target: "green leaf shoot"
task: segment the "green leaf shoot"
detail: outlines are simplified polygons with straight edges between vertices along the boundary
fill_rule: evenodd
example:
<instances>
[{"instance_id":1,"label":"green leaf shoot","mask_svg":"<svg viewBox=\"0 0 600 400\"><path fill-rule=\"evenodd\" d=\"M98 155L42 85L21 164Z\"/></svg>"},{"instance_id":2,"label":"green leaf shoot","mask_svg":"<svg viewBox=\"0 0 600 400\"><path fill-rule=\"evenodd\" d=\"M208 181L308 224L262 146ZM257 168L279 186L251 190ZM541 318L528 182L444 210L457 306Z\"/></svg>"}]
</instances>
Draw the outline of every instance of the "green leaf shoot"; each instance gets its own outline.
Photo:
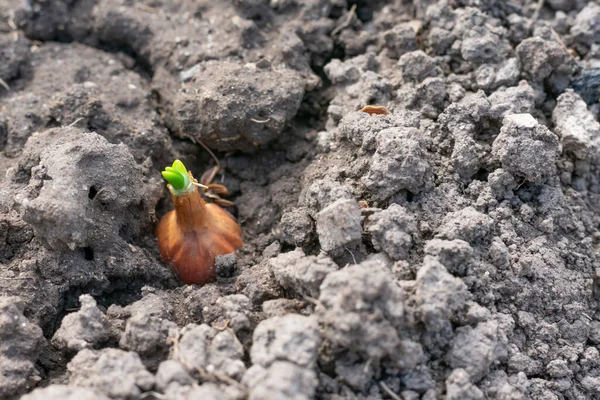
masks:
<instances>
[{"instance_id":1,"label":"green leaf shoot","mask_svg":"<svg viewBox=\"0 0 600 400\"><path fill-rule=\"evenodd\" d=\"M165 180L176 190L182 190L187 189L191 182L187 170L184 165L180 160L175 160L171 167L167 167L161 173Z\"/></svg>"}]
</instances>

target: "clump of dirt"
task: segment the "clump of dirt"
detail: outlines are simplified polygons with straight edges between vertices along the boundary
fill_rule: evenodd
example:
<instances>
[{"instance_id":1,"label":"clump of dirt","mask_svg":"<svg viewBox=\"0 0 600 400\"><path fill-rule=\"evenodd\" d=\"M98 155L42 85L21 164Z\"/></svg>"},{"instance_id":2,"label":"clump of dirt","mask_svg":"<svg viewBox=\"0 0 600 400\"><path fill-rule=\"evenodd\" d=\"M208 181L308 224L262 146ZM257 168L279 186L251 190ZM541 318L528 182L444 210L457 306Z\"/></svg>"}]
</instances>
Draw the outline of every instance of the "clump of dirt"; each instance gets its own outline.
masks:
<instances>
[{"instance_id":1,"label":"clump of dirt","mask_svg":"<svg viewBox=\"0 0 600 400\"><path fill-rule=\"evenodd\" d=\"M422 1L287 0L218 2L204 1L30 0L0 3L0 173L0 330L0 399L131 399L423 399L584 399L600 397L600 309L598 301L600 254L600 5L593 1ZM182 285L160 258L154 233L157 221L173 207L159 172L178 157L198 176L216 164L206 148L213 149L221 167L214 179L227 187L244 235L244 247L236 253L216 258L216 281L201 287ZM360 112L366 105L386 106L389 115Z\"/></svg>"}]
</instances>

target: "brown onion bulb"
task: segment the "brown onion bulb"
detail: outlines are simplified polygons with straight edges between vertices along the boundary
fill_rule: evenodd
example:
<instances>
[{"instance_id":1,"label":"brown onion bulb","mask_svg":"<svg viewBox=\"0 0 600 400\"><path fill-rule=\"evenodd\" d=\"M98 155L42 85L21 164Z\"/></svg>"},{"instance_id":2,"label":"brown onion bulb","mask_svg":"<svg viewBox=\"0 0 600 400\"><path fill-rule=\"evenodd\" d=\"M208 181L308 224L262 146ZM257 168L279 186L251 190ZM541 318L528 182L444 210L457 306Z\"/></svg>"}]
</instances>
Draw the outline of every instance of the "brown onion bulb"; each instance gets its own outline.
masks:
<instances>
[{"instance_id":1,"label":"brown onion bulb","mask_svg":"<svg viewBox=\"0 0 600 400\"><path fill-rule=\"evenodd\" d=\"M215 260L216 256L232 253L241 248L243 244L241 228L229 213L217 205L205 202L196 186L192 185L184 193L180 193L168 185L175 208L164 216L159 223L156 232L161 255L164 262L169 264L180 280L187 284L196 284L203 285L215 279L216 275ZM194 181L190 171L190 179Z\"/></svg>"}]
</instances>

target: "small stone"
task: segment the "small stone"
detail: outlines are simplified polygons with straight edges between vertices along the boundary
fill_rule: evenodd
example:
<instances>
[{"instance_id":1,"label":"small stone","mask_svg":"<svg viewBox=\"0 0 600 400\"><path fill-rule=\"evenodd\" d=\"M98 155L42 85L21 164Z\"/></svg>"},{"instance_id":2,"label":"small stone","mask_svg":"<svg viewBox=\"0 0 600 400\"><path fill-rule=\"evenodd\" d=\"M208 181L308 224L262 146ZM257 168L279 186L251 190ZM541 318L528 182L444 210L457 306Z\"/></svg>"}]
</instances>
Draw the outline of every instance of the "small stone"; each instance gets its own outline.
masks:
<instances>
[{"instance_id":1,"label":"small stone","mask_svg":"<svg viewBox=\"0 0 600 400\"><path fill-rule=\"evenodd\" d=\"M504 169L514 175L521 176L531 182L540 181L553 174L556 170L556 160L562 151L557 136L535 120L530 114L513 114L505 117L500 133L493 143L492 154L500 160Z\"/></svg>"},{"instance_id":2,"label":"small stone","mask_svg":"<svg viewBox=\"0 0 600 400\"><path fill-rule=\"evenodd\" d=\"M442 71L434 58L428 56L421 50L416 50L401 56L398 62L398 65L402 71L402 75L405 82L414 82L418 83L429 77L435 77L441 75Z\"/></svg>"},{"instance_id":3,"label":"small stone","mask_svg":"<svg viewBox=\"0 0 600 400\"><path fill-rule=\"evenodd\" d=\"M266 368L270 366L277 361L288 361L301 367L310 369L316 367L317 354L321 341L318 324L315 317L308 317L296 314L290 314L280 317L273 317L263 321L256 327L253 336L253 343L250 353L253 364L258 364Z\"/></svg>"},{"instance_id":4,"label":"small stone","mask_svg":"<svg viewBox=\"0 0 600 400\"><path fill-rule=\"evenodd\" d=\"M0 377L0 398L10 398L26 391L29 384L39 379L35 364L40 354L40 348L44 340L41 329L27 320L23 315L25 305L18 297L0 297Z\"/></svg>"},{"instance_id":5,"label":"small stone","mask_svg":"<svg viewBox=\"0 0 600 400\"><path fill-rule=\"evenodd\" d=\"M302 250L299 249L294 251L282 254L275 258L269 260L269 265L272 272L279 284L287 290L298 294L300 297L307 296L314 298L318 298L321 284L328 274L338 269L337 265L330 258L323 255L315 256L306 256Z\"/></svg>"},{"instance_id":6,"label":"small stone","mask_svg":"<svg viewBox=\"0 0 600 400\"><path fill-rule=\"evenodd\" d=\"M598 37L600 37L600 24L597 22L600 21L600 5L593 2L586 5L577 15L570 32L574 40L583 51L589 49L594 43L598 43Z\"/></svg>"},{"instance_id":7,"label":"small stone","mask_svg":"<svg viewBox=\"0 0 600 400\"><path fill-rule=\"evenodd\" d=\"M185 366L188 373L196 378L198 371L208 371L221 373L238 380L240 380L246 369L242 359L244 352L243 347L231 329L227 329L219 331L204 324L200 325L191 324L183 328L179 342L178 350L175 359Z\"/></svg>"},{"instance_id":8,"label":"small stone","mask_svg":"<svg viewBox=\"0 0 600 400\"><path fill-rule=\"evenodd\" d=\"M317 232L322 250L334 255L343 253L345 246L352 246L360 242L362 237L362 231L360 209L359 205L355 200L347 199L341 199L328 206L319 213L317 217Z\"/></svg>"},{"instance_id":9,"label":"small stone","mask_svg":"<svg viewBox=\"0 0 600 400\"><path fill-rule=\"evenodd\" d=\"M314 398L315 393L318 383L316 373L312 370L301 367L293 363L282 361L277 361L267 369L259 365L253 365L244 376L243 383L247 385L249 389L248 400L280 399L301 400L310 400Z\"/></svg>"},{"instance_id":10,"label":"small stone","mask_svg":"<svg viewBox=\"0 0 600 400\"><path fill-rule=\"evenodd\" d=\"M235 253L231 253L229 254L217 256L215 260L215 264L217 279L222 278L230 278L234 275L236 271L237 257Z\"/></svg>"},{"instance_id":11,"label":"small stone","mask_svg":"<svg viewBox=\"0 0 600 400\"><path fill-rule=\"evenodd\" d=\"M600 149L600 124L588 109L586 104L579 95L570 90L568 90L557 98L557 104L552 114L552 119L555 125L556 134L560 137L560 141L565 152L573 153L577 158L587 160L594 151Z\"/></svg>"},{"instance_id":12,"label":"small stone","mask_svg":"<svg viewBox=\"0 0 600 400\"><path fill-rule=\"evenodd\" d=\"M546 40L540 37L531 37L524 40L517 46L516 51L522 65L522 69L527 76L534 82L540 82L552 74L557 69L567 63L570 56L566 48L556 41L550 40Z\"/></svg>"},{"instance_id":13,"label":"small stone","mask_svg":"<svg viewBox=\"0 0 600 400\"><path fill-rule=\"evenodd\" d=\"M63 318L61 325L52 338L52 344L62 351L76 352L85 348L93 348L98 346L109 339L110 331L108 318L99 310L93 297L89 295L83 295L79 297L80 304L80 308L77 312L69 314Z\"/></svg>"},{"instance_id":14,"label":"small stone","mask_svg":"<svg viewBox=\"0 0 600 400\"><path fill-rule=\"evenodd\" d=\"M418 234L418 229L416 220L405 208L397 204L392 204L385 210L371 215L368 219L367 226L367 230L372 236L372 241L375 249L379 251L383 251L393 260L402 260L407 258L413 242L412 235Z\"/></svg>"},{"instance_id":15,"label":"small stone","mask_svg":"<svg viewBox=\"0 0 600 400\"><path fill-rule=\"evenodd\" d=\"M450 366L454 368L463 368L472 379L473 382L476 382L489 373L490 368L493 364L506 358L507 356L507 338L502 332L497 322L493 320L479 323L475 328L468 326L464 326L457 329L447 357Z\"/></svg>"},{"instance_id":16,"label":"small stone","mask_svg":"<svg viewBox=\"0 0 600 400\"><path fill-rule=\"evenodd\" d=\"M69 374L69 383L74 386L87 387L112 398L137 398L142 392L150 390L155 383L154 376L146 370L137 353L110 348L97 351L86 349L81 350L71 361L67 366Z\"/></svg>"},{"instance_id":17,"label":"small stone","mask_svg":"<svg viewBox=\"0 0 600 400\"><path fill-rule=\"evenodd\" d=\"M475 26L467 32L466 37L463 38L460 51L463 58L477 65L478 64L489 62L496 62L500 60L502 55L502 47L500 37L486 28L481 26Z\"/></svg>"},{"instance_id":18,"label":"small stone","mask_svg":"<svg viewBox=\"0 0 600 400\"><path fill-rule=\"evenodd\" d=\"M314 222L307 208L299 207L284 212L281 218L280 226L282 233L282 240L287 243L297 246L303 247L309 245L313 237L314 231Z\"/></svg>"},{"instance_id":19,"label":"small stone","mask_svg":"<svg viewBox=\"0 0 600 400\"><path fill-rule=\"evenodd\" d=\"M473 249L468 243L463 240L458 239L450 240L433 239L426 242L424 250L426 255L436 256L440 262L442 264L453 274L460 276L464 276L468 265L474 253Z\"/></svg>"},{"instance_id":20,"label":"small stone","mask_svg":"<svg viewBox=\"0 0 600 400\"><path fill-rule=\"evenodd\" d=\"M140 312L134 312L131 317L127 320L125 330L121 337L119 344L121 348L136 352L141 358L145 366L151 370L155 370L163 359L167 358L170 348L171 339L176 338L177 325L170 321L161 317L152 314L147 310Z\"/></svg>"},{"instance_id":21,"label":"small stone","mask_svg":"<svg viewBox=\"0 0 600 400\"><path fill-rule=\"evenodd\" d=\"M554 378L561 378L570 376L574 373L570 370L567 361L560 359L550 361L546 367L546 370L549 375Z\"/></svg>"},{"instance_id":22,"label":"small stone","mask_svg":"<svg viewBox=\"0 0 600 400\"><path fill-rule=\"evenodd\" d=\"M403 23L395 26L391 29L383 32L381 39L383 46L388 49L388 54L390 57L397 58L408 52L414 51L418 49L417 37L415 29L409 23Z\"/></svg>"},{"instance_id":23,"label":"small stone","mask_svg":"<svg viewBox=\"0 0 600 400\"><path fill-rule=\"evenodd\" d=\"M500 88L495 91L489 96L489 100L492 106L491 110L492 114L498 117L502 117L512 114L517 114L530 113L534 111L538 97L538 93L525 81L521 81L519 85L506 88Z\"/></svg>"},{"instance_id":24,"label":"small stone","mask_svg":"<svg viewBox=\"0 0 600 400\"><path fill-rule=\"evenodd\" d=\"M423 263L417 272L416 283L416 299L418 306L418 310L420 317L428 331L434 332L438 332L449 326L449 320L452 315L463 307L465 303L467 294L466 285L459 279L449 274L445 267L434 258L430 256L426 256Z\"/></svg>"},{"instance_id":25,"label":"small stone","mask_svg":"<svg viewBox=\"0 0 600 400\"><path fill-rule=\"evenodd\" d=\"M454 370L446 380L446 400L481 400L485 399L483 392L476 386L472 384L468 373L463 369L459 368Z\"/></svg>"},{"instance_id":26,"label":"small stone","mask_svg":"<svg viewBox=\"0 0 600 400\"><path fill-rule=\"evenodd\" d=\"M391 278L389 269L377 260L369 260L355 265L351 265L329 274L323 282L319 299L323 306L318 308L318 315L324 338L332 345L333 349L346 349L359 354L366 360L376 361L388 356L392 358L398 357L402 354L398 349L400 342L398 331L404 322L404 292ZM372 315L377 315L377 319L372 319ZM370 324L364 324L367 319Z\"/></svg>"},{"instance_id":27,"label":"small stone","mask_svg":"<svg viewBox=\"0 0 600 400\"><path fill-rule=\"evenodd\" d=\"M188 373L183 365L179 362L175 360L168 360L161 362L156 373L156 385L159 390L164 391L171 383L175 382L181 385L192 385L194 381L192 377Z\"/></svg>"},{"instance_id":28,"label":"small stone","mask_svg":"<svg viewBox=\"0 0 600 400\"><path fill-rule=\"evenodd\" d=\"M489 233L493 225L493 220L488 216L478 211L473 207L469 206L455 212L448 214L444 219L441 226L439 228L439 232L436 237L449 240L459 239L472 244L485 238Z\"/></svg>"},{"instance_id":29,"label":"small stone","mask_svg":"<svg viewBox=\"0 0 600 400\"><path fill-rule=\"evenodd\" d=\"M430 185L433 180L433 173L418 130L413 128L391 128L380 131L377 135L377 149L372 158L369 171L363 179L364 183L371 192L371 196L379 200L384 200L403 189L416 194Z\"/></svg>"}]
</instances>

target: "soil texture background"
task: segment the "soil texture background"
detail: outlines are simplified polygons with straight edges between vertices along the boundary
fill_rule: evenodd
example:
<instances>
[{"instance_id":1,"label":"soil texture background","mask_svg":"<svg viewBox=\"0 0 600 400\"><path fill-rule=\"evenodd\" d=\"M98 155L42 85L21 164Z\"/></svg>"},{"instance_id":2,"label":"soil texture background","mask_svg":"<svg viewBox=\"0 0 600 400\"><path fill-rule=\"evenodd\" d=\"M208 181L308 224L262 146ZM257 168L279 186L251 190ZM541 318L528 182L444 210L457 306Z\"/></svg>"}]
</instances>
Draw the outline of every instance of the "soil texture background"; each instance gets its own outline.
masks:
<instances>
[{"instance_id":1,"label":"soil texture background","mask_svg":"<svg viewBox=\"0 0 600 400\"><path fill-rule=\"evenodd\" d=\"M355 0L0 0L0 372L0 399L129 399L258 399L522 400L600 399L600 2L579 0ZM201 143L214 151L221 167L214 180L228 187L233 213L244 231L244 248L216 260L217 280L202 287L183 285L161 260L154 233L157 221L173 207L160 171L178 158L198 177L216 164ZM359 111L367 105L388 107L388 115Z\"/></svg>"}]
</instances>

